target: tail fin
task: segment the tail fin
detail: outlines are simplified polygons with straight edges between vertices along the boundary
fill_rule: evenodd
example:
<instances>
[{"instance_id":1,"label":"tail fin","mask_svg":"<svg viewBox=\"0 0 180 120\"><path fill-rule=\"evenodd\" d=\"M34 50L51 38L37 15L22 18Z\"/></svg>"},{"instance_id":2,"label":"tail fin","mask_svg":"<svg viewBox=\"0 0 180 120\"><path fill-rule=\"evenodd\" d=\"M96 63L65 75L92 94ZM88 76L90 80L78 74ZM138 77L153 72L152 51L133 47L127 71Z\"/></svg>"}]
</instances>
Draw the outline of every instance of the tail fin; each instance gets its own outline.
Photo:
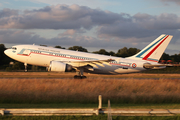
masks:
<instances>
[{"instance_id":1,"label":"tail fin","mask_svg":"<svg viewBox=\"0 0 180 120\"><path fill-rule=\"evenodd\" d=\"M161 34L163 35L161 35L146 47L138 53L135 55L129 58L133 58L145 60L154 62L158 62L165 50L171 40L173 36L169 35Z\"/></svg>"}]
</instances>

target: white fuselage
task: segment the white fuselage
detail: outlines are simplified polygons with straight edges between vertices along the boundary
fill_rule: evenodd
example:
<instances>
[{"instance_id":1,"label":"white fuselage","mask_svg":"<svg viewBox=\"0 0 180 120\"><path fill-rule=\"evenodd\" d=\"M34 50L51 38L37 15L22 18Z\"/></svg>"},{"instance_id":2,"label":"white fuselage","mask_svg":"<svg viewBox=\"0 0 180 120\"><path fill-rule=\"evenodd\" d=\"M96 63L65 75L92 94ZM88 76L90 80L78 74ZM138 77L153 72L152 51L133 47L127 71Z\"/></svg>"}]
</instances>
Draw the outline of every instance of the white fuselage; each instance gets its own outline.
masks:
<instances>
[{"instance_id":1,"label":"white fuselage","mask_svg":"<svg viewBox=\"0 0 180 120\"><path fill-rule=\"evenodd\" d=\"M101 65L96 64L97 67L94 67L93 70L85 70L85 72L100 74L112 74L127 73L138 72L144 70L146 70L143 66L144 63L148 63L144 60L140 60L129 58L122 58L110 56L101 55L97 54L88 53L84 52L74 51L56 48L46 47L34 45L16 45L18 46L14 46L10 49L7 49L4 53L13 59L28 64L40 66L49 67L51 61L60 61L73 66L76 67L78 67L78 65L73 63L72 61L87 61L104 60L111 59L116 60L109 63L111 64L109 65L104 64L103 66ZM148 61L149 64L151 61Z\"/></svg>"}]
</instances>

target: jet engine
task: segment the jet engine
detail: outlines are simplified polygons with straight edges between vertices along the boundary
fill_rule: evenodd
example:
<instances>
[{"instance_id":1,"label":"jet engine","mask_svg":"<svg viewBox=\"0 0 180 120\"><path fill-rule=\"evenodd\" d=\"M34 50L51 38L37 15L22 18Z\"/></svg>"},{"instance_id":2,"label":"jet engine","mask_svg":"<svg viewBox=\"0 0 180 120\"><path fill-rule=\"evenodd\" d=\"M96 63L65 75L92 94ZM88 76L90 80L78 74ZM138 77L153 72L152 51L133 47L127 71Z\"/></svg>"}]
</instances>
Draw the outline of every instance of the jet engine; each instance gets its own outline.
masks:
<instances>
[{"instance_id":1,"label":"jet engine","mask_svg":"<svg viewBox=\"0 0 180 120\"><path fill-rule=\"evenodd\" d=\"M61 72L67 72L72 70L72 66L61 62L59 61L51 61L50 64L48 71Z\"/></svg>"}]
</instances>

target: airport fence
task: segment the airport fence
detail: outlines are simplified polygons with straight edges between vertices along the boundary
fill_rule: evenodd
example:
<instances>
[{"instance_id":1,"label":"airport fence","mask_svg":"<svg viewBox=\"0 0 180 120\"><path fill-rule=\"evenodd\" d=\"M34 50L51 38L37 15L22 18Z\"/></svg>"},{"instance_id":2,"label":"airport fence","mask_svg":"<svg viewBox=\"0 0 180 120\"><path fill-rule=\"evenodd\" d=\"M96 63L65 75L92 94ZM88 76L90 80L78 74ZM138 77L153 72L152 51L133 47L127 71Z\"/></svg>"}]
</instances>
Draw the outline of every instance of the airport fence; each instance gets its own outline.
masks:
<instances>
[{"instance_id":1,"label":"airport fence","mask_svg":"<svg viewBox=\"0 0 180 120\"><path fill-rule=\"evenodd\" d=\"M12 109L0 108L0 114L3 116L68 116L66 115L71 116L69 115L78 116L76 115L84 116L101 115L105 115L105 113L108 117L108 120L112 120L112 116L172 116L179 115L180 113L180 109L111 109L110 104L110 100L108 100L108 108L102 108L102 97L100 94L98 98L99 99L99 103L98 108L90 109L86 108L82 109L70 109L72 108L66 109L67 108L61 109L50 109L52 108L38 109L31 108L29 109L25 108L21 109Z\"/></svg>"}]
</instances>

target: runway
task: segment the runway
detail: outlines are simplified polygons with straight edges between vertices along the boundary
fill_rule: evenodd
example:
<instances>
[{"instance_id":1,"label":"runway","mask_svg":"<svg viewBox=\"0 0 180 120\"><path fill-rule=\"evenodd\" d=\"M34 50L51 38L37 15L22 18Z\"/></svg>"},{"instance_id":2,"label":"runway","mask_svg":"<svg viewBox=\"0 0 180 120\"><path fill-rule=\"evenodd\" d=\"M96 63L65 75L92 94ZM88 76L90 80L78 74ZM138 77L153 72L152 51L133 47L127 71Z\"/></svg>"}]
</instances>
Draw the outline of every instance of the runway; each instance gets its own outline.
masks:
<instances>
[{"instance_id":1,"label":"runway","mask_svg":"<svg viewBox=\"0 0 180 120\"><path fill-rule=\"evenodd\" d=\"M44 79L44 78L48 79L53 78L62 79L66 78L67 79L73 79L76 74L75 72L60 73L56 72L0 72L0 79L5 78L16 78L20 79L21 78L25 79L29 78L34 79L40 78ZM110 75L103 75L93 74L89 74L85 73L85 77L86 75L88 79L128 79L152 79L180 79L180 74L152 74L138 73L126 74Z\"/></svg>"},{"instance_id":2,"label":"runway","mask_svg":"<svg viewBox=\"0 0 180 120\"><path fill-rule=\"evenodd\" d=\"M60 78L52 78L38 77L21 77L17 78L19 77L16 78L12 77L14 78L10 77L0 77L0 81L2 79L12 79L10 80L15 79L19 79L20 80L25 79L29 80L40 79L45 79L54 80L52 79L61 80L68 80L66 79L71 80L78 80L70 77L68 78L69 77L63 78L64 77ZM161 79L166 80L180 80L180 77L176 78L114 78L110 77L112 78L102 78L105 80L131 80L129 79L133 80L131 79L136 80L163 80ZM99 78L90 77L82 80L90 80L97 79Z\"/></svg>"}]
</instances>

